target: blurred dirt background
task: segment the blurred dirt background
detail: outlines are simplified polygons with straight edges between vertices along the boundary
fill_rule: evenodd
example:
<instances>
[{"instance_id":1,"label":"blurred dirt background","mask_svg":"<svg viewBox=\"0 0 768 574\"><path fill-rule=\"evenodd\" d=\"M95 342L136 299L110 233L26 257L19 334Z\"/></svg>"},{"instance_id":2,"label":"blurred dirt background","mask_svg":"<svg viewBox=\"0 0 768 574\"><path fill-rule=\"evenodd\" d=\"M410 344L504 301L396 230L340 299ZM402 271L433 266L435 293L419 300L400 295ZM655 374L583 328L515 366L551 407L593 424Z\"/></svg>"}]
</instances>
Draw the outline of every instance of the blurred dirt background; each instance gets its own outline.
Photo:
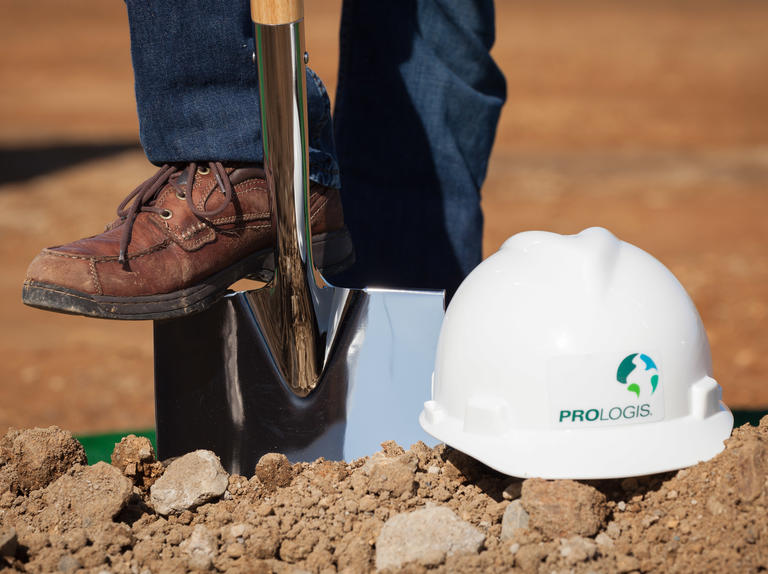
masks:
<instances>
[{"instance_id":1,"label":"blurred dirt background","mask_svg":"<svg viewBox=\"0 0 768 574\"><path fill-rule=\"evenodd\" d=\"M507 78L509 92L483 194L486 214L485 252L490 255L510 234L535 228L571 234L599 224L655 255L677 275L697 304L712 343L715 376L723 386L725 401L737 408L768 408L768 338L764 327L768 312L768 79L765 66L768 59L768 3L745 0L583 0L540 0L533 2L498 0L496 57ZM63 316L26 308L19 300L26 265L40 249L101 231L122 198L155 169L146 162L138 143L126 14L122 1L87 0L3 0L0 35L0 428L57 425L81 433L153 426L152 324L118 323ZM308 1L308 41L312 64L334 93L340 1Z\"/></svg>"}]
</instances>

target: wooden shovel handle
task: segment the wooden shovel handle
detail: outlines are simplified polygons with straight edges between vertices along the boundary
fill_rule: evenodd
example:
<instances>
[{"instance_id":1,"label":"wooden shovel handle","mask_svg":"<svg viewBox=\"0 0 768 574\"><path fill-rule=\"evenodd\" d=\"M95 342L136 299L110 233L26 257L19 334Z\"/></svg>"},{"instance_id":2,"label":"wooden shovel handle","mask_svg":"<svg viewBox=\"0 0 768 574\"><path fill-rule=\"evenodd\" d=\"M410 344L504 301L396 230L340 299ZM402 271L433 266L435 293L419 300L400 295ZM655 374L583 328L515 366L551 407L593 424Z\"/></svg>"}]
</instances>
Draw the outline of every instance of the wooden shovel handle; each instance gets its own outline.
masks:
<instances>
[{"instance_id":1,"label":"wooden shovel handle","mask_svg":"<svg viewBox=\"0 0 768 574\"><path fill-rule=\"evenodd\" d=\"M251 0L251 13L253 22L257 24L272 25L277 25L288 24L300 21L303 17L304 11L303 0Z\"/></svg>"}]
</instances>

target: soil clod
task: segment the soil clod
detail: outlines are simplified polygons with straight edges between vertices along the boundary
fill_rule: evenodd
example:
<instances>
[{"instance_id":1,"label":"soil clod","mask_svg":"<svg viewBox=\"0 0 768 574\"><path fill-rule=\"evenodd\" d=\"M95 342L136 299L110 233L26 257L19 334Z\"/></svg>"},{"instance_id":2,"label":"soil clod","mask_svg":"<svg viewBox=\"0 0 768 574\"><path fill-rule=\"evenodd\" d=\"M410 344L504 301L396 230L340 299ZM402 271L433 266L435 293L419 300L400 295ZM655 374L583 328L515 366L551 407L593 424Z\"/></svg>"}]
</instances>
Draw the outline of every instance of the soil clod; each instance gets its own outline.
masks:
<instances>
[{"instance_id":1,"label":"soil clod","mask_svg":"<svg viewBox=\"0 0 768 574\"><path fill-rule=\"evenodd\" d=\"M571 480L548 481L540 479L529 479L523 483L521 500L523 508L529 513L531 526L537 529L547 536L553 538L576 535L581 536L594 536L604 525L607 514L606 497L593 487Z\"/></svg>"},{"instance_id":2,"label":"soil clod","mask_svg":"<svg viewBox=\"0 0 768 574\"><path fill-rule=\"evenodd\" d=\"M148 490L162 474L164 470L163 464L157 461L154 449L148 438L136 436L132 434L123 438L115 447L111 456L111 464L132 480L133 483L144 491Z\"/></svg>"},{"instance_id":3,"label":"soil clod","mask_svg":"<svg viewBox=\"0 0 768 574\"><path fill-rule=\"evenodd\" d=\"M0 441L0 491L9 491L16 493L27 494L33 490L45 487L67 471L75 464L87 464L84 448L70 433L55 426L45 428L37 428L21 430L10 429Z\"/></svg>"},{"instance_id":4,"label":"soil clod","mask_svg":"<svg viewBox=\"0 0 768 574\"><path fill-rule=\"evenodd\" d=\"M279 487L285 487L289 485L293 479L294 475L293 467L285 455L278 453L267 453L261 457L255 468L255 474L267 490L274 490Z\"/></svg>"}]
</instances>

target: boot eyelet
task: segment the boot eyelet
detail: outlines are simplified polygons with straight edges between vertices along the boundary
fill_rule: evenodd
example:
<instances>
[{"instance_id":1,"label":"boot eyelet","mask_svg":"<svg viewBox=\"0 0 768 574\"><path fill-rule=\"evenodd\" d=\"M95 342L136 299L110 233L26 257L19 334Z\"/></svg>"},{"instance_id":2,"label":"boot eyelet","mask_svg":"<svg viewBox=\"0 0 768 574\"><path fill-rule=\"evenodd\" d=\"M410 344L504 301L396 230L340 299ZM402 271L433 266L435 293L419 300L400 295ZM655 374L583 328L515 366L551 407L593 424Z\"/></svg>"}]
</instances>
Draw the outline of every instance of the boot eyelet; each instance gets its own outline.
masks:
<instances>
[{"instance_id":1,"label":"boot eyelet","mask_svg":"<svg viewBox=\"0 0 768 574\"><path fill-rule=\"evenodd\" d=\"M197 169L197 173L200 175L206 175L210 173L210 168L208 167L198 167Z\"/></svg>"},{"instance_id":2,"label":"boot eyelet","mask_svg":"<svg viewBox=\"0 0 768 574\"><path fill-rule=\"evenodd\" d=\"M168 209L164 209L163 211L159 213L160 217L165 220L166 220L170 219L173 215L172 211Z\"/></svg>"},{"instance_id":3,"label":"boot eyelet","mask_svg":"<svg viewBox=\"0 0 768 574\"><path fill-rule=\"evenodd\" d=\"M186 198L186 194L184 191L180 191L178 189L175 193L176 197L181 200L185 200Z\"/></svg>"}]
</instances>

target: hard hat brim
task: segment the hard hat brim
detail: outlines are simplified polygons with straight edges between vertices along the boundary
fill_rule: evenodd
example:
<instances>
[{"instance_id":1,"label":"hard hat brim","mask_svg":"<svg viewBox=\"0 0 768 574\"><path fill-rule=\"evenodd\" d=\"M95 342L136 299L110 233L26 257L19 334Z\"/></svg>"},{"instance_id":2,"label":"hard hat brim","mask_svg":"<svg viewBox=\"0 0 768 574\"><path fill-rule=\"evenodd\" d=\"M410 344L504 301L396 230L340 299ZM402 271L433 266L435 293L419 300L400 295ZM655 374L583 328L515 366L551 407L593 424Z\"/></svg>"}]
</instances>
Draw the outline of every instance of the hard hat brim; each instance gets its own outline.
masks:
<instances>
[{"instance_id":1,"label":"hard hat brim","mask_svg":"<svg viewBox=\"0 0 768 574\"><path fill-rule=\"evenodd\" d=\"M439 440L469 455L501 473L522 478L538 477L548 479L601 479L648 475L687 467L712 458L724 449L724 442L730 435L733 425L733 414L721 401L720 410L705 418L690 416L650 423L598 428L570 429L515 429L503 434L489 435L464 432L462 421L442 413L437 417L427 415L423 410L418 420L425 431Z\"/></svg>"}]
</instances>

